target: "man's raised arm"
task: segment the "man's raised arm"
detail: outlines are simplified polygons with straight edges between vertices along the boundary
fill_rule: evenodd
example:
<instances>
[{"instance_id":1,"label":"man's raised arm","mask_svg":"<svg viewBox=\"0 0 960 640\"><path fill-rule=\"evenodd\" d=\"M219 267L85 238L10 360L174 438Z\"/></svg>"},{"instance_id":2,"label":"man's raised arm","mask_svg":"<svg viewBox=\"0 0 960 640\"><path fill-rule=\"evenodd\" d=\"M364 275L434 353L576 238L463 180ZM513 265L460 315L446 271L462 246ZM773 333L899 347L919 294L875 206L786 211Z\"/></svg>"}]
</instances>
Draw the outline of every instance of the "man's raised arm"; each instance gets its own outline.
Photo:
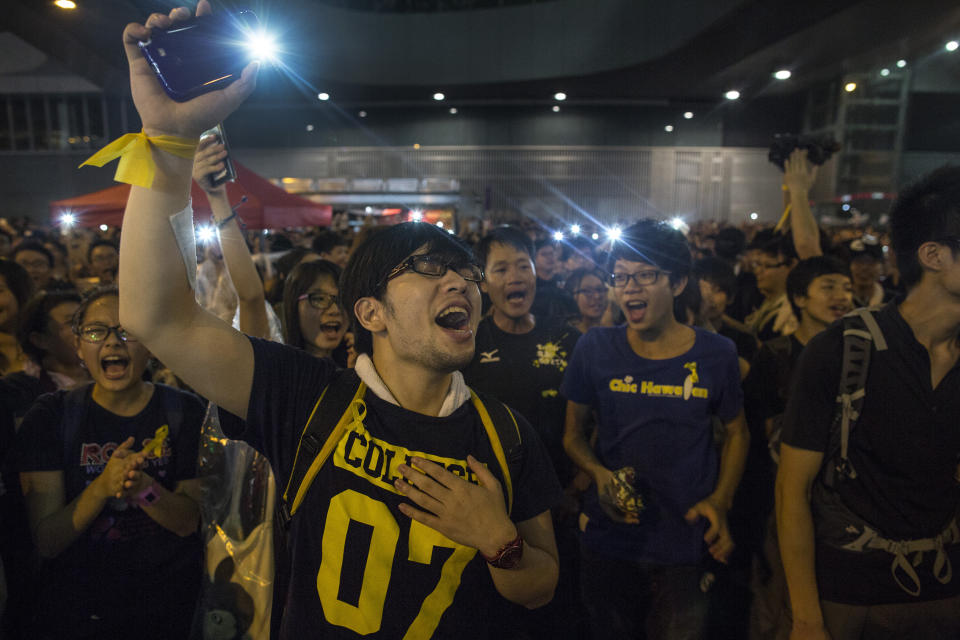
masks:
<instances>
[{"instance_id":1,"label":"man's raised arm","mask_svg":"<svg viewBox=\"0 0 960 640\"><path fill-rule=\"evenodd\" d=\"M132 186L124 219L120 258L120 319L125 328L144 343L153 353L199 393L240 417L245 417L253 375L253 353L248 339L198 306L189 284L186 268L169 219L188 205L193 161L151 147L156 172L152 189ZM184 103L173 102L163 91L137 44L150 38L151 28L165 28L190 17L189 9L177 8L168 15L152 14L145 25L129 24L124 32L123 39L129 65L133 98L147 136L172 136L196 141L204 130L221 121L251 93L255 85L256 62L244 70L242 77L224 90L208 93ZM201 0L197 14L209 12L207 0Z\"/></svg>"}]
</instances>

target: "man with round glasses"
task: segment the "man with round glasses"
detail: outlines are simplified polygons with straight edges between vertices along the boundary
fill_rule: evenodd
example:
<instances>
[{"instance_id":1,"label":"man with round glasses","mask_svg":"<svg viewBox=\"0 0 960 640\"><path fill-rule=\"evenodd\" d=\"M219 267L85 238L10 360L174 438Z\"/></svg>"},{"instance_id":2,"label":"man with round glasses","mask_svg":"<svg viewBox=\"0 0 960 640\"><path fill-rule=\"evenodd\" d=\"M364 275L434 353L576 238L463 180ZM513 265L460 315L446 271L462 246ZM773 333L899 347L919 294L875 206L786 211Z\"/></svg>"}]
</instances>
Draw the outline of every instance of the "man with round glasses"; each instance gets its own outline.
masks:
<instances>
[{"instance_id":1,"label":"man with round glasses","mask_svg":"<svg viewBox=\"0 0 960 640\"><path fill-rule=\"evenodd\" d=\"M670 640L702 638L707 611L709 582L702 581L707 554L724 563L734 547L725 520L741 475L750 437L743 418L738 361L733 343L726 338L679 323L674 316L674 302L687 284L692 262L684 235L663 223L643 220L628 228L612 247L610 280L617 301L626 318L626 326L592 329L576 344L560 391L568 398L564 444L574 463L593 477L597 491L587 493L581 518L582 586L595 638L622 638L642 635ZM719 460L713 440L713 418L723 421L727 434ZM584 431L592 410L597 416L597 443L591 448Z\"/></svg>"},{"instance_id":2,"label":"man with round glasses","mask_svg":"<svg viewBox=\"0 0 960 640\"><path fill-rule=\"evenodd\" d=\"M373 236L353 253L343 274L339 296L352 319L358 356L355 371L367 389L349 403L342 432L291 517L288 542L293 562L278 637L372 638L429 637L486 638L501 597L530 608L550 601L557 579L557 557L549 510L560 493L546 454L529 424L516 415L523 455L509 493L494 445L459 370L471 361L480 313L479 270L466 246L432 225L407 222ZM241 437L267 456L280 479L290 478L302 431L325 388L336 378L334 364L280 344L247 337L201 309L194 299L168 218L188 209L192 160L155 151L156 176L151 190L133 185L125 216L121 256L121 322L200 394L247 422ZM178 8L168 16L154 14L145 25L129 24L124 35L134 99L147 136L171 135L192 140L233 111L254 88L256 68L251 66L229 87L174 105L159 86L137 44L150 38L150 28L166 28L190 16Z\"/></svg>"}]
</instances>

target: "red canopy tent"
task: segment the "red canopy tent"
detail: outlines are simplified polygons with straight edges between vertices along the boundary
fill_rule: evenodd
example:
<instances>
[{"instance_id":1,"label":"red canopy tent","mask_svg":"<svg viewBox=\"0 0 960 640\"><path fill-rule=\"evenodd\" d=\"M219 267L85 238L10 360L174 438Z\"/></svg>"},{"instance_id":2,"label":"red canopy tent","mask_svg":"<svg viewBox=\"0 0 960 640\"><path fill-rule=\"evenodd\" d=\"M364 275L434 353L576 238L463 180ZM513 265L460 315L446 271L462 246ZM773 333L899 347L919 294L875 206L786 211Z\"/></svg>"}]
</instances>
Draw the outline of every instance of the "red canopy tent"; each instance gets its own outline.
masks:
<instances>
[{"instance_id":1,"label":"red canopy tent","mask_svg":"<svg viewBox=\"0 0 960 640\"><path fill-rule=\"evenodd\" d=\"M316 226L329 226L332 218L332 207L315 203L309 200L286 192L235 161L237 180L227 184L227 192L230 203L236 207L238 216L248 228L255 229ZM76 197L50 203L50 215L55 225L65 212L75 215L75 224L84 227L92 227L102 225L121 226L122 219L130 188L128 184L118 184L110 188ZM210 207L206 195L197 183L193 181L191 191L195 220L206 221L211 216ZM247 197L247 201L240 203L243 196Z\"/></svg>"}]
</instances>

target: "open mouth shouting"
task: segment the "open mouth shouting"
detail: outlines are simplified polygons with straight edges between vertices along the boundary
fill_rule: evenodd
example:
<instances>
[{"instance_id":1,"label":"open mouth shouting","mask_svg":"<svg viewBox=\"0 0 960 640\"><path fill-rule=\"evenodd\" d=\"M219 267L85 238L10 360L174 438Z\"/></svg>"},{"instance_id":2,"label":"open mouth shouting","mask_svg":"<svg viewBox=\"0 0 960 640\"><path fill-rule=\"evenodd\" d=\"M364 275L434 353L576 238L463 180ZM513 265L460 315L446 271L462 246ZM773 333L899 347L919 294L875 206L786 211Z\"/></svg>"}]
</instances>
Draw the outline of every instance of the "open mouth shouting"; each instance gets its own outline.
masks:
<instances>
[{"instance_id":1,"label":"open mouth shouting","mask_svg":"<svg viewBox=\"0 0 960 640\"><path fill-rule=\"evenodd\" d=\"M117 380L122 379L126 376L129 369L130 359L128 356L114 355L108 355L100 359L100 366L106 379L111 380Z\"/></svg>"},{"instance_id":2,"label":"open mouth shouting","mask_svg":"<svg viewBox=\"0 0 960 640\"><path fill-rule=\"evenodd\" d=\"M343 329L344 324L340 321L329 321L321 324L319 328L324 337L331 340L339 340L341 330Z\"/></svg>"},{"instance_id":3,"label":"open mouth shouting","mask_svg":"<svg viewBox=\"0 0 960 640\"><path fill-rule=\"evenodd\" d=\"M646 301L634 299L634 300L625 301L623 305L626 317L629 323L639 323L643 321L646 315L647 303Z\"/></svg>"},{"instance_id":4,"label":"open mouth shouting","mask_svg":"<svg viewBox=\"0 0 960 640\"><path fill-rule=\"evenodd\" d=\"M447 332L452 334L457 337L464 337L472 335L472 331L470 327L470 311L468 306L460 304L452 304L441 311L435 318L435 323Z\"/></svg>"}]
</instances>

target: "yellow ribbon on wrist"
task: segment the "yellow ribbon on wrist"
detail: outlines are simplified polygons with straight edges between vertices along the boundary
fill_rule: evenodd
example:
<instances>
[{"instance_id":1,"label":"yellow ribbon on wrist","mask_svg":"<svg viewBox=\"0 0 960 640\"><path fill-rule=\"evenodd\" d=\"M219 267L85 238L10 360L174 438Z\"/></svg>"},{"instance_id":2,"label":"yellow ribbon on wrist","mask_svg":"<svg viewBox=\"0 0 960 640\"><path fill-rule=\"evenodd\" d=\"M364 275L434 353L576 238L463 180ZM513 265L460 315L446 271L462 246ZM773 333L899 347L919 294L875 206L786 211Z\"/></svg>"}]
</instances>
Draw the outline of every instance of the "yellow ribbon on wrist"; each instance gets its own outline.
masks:
<instances>
[{"instance_id":1,"label":"yellow ribbon on wrist","mask_svg":"<svg viewBox=\"0 0 960 640\"><path fill-rule=\"evenodd\" d=\"M186 138L165 135L157 136L149 136L142 132L126 134L108 144L82 163L80 167L87 165L101 167L119 157L120 161L115 176L116 181L147 188L152 188L156 172L156 165L151 150L152 146L181 158L192 159L198 145L198 141Z\"/></svg>"}]
</instances>

